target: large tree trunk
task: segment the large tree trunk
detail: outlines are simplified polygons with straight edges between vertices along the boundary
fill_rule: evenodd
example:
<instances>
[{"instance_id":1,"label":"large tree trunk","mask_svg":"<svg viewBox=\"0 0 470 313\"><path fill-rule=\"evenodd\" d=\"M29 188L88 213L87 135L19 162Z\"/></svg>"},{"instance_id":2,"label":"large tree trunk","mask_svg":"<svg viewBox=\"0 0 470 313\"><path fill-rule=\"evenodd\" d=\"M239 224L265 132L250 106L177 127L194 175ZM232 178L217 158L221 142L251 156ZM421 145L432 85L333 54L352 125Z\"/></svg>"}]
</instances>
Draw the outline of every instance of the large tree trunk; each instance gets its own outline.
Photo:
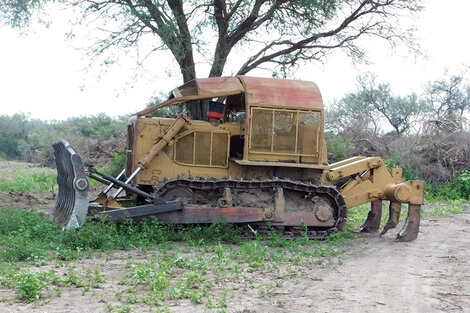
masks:
<instances>
[{"instance_id":1,"label":"large tree trunk","mask_svg":"<svg viewBox=\"0 0 470 313\"><path fill-rule=\"evenodd\" d=\"M208 120L208 113L209 101L191 101L186 103L186 106L189 117L194 120ZM192 54L191 55L187 55L184 59L180 60L179 64L180 68L183 78L184 84L192 80L196 79L196 75L194 61Z\"/></svg>"}]
</instances>

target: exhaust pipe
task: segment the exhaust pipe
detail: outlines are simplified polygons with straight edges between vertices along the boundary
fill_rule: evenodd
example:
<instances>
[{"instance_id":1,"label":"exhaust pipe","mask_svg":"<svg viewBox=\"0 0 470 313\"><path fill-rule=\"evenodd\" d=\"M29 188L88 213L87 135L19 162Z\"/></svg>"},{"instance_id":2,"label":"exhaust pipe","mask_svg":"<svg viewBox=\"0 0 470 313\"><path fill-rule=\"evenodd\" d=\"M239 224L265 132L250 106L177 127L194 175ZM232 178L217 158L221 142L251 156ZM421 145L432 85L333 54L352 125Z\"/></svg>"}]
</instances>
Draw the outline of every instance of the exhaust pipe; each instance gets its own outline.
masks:
<instances>
[{"instance_id":1,"label":"exhaust pipe","mask_svg":"<svg viewBox=\"0 0 470 313\"><path fill-rule=\"evenodd\" d=\"M89 187L89 183L81 157L74 150L66 140L61 139L53 144L56 164L58 175L57 180L59 188L58 198L54 209L51 216L53 221L60 225L62 230L69 229L76 229L82 226L85 222L88 211L89 199L88 191Z\"/></svg>"}]
</instances>

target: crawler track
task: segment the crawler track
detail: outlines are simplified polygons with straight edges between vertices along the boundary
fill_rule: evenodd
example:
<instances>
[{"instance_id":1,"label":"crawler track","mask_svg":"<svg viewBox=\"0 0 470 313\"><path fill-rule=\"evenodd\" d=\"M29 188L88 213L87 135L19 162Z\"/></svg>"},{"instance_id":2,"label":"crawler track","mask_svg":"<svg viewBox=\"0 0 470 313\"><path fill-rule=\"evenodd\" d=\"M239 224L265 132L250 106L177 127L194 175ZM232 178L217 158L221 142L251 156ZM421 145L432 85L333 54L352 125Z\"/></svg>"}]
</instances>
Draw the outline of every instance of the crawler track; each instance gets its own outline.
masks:
<instances>
[{"instance_id":1,"label":"crawler track","mask_svg":"<svg viewBox=\"0 0 470 313\"><path fill-rule=\"evenodd\" d=\"M268 235L274 227L276 232L290 238L307 236L311 238L323 237L343 230L348 211L343 197L334 186L317 185L310 182L289 180L279 178L258 180L214 179L193 179L179 178L177 179L169 180L156 188L155 193L165 199L170 200L181 196L187 205L193 206L216 207L217 201L225 188L230 188L234 195L234 206L248 207L252 206L273 207L274 203L273 197L274 191L278 188L282 188L291 202L287 201L285 210L287 214L293 215L298 214L299 210L313 214L312 206L315 201L322 201L330 205L334 213L334 225L327 227L314 226L290 225L280 225L272 224L272 228L265 222L250 223L251 228L261 235ZM244 234L249 237L255 235L247 225L242 225ZM257 202L246 198L246 194L252 194Z\"/></svg>"}]
</instances>

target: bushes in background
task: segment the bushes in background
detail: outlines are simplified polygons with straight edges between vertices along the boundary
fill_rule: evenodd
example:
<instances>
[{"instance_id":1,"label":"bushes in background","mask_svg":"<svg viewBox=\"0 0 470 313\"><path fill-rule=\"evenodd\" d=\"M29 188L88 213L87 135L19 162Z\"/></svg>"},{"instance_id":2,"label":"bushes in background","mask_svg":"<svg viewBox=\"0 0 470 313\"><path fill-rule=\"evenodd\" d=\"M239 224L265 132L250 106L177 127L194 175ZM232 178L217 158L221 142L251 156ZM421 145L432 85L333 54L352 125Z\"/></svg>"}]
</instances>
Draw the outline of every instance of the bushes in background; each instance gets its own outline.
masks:
<instances>
[{"instance_id":1,"label":"bushes in background","mask_svg":"<svg viewBox=\"0 0 470 313\"><path fill-rule=\"evenodd\" d=\"M124 134L127 121L127 117L110 117L103 113L92 116L73 117L63 121L44 121L30 118L27 114L19 113L11 116L5 115L0 115L0 157L38 163L45 165L52 166L54 162L52 143L61 138L66 138L79 153L90 154L92 158L109 157L120 147L124 146ZM102 147L109 150L100 150L101 145Z\"/></svg>"}]
</instances>

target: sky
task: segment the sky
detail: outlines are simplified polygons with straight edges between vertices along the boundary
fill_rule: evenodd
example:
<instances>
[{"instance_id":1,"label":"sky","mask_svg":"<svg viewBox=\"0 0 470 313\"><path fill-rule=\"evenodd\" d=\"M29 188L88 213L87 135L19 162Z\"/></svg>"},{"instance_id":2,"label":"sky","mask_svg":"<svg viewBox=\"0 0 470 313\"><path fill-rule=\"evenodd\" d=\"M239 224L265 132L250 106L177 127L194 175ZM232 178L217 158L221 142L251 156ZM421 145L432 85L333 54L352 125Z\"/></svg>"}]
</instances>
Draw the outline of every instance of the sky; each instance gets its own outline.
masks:
<instances>
[{"instance_id":1,"label":"sky","mask_svg":"<svg viewBox=\"0 0 470 313\"><path fill-rule=\"evenodd\" d=\"M52 22L48 27L34 22L27 31L22 33L5 26L0 26L0 41L2 45L0 52L0 114L28 113L33 118L48 120L61 120L69 117L96 114L103 112L113 116L124 115L141 110L153 96L164 94L181 83L178 73L169 76L168 71L177 68L168 61L148 62L146 70L140 71L136 74L134 62L126 59L103 70L102 64L95 63L89 66L90 60L81 48L84 43L66 39L66 34L70 27L68 17L60 10L50 16ZM470 28L470 20L467 15L470 10L470 0L429 0L424 2L425 10L421 12L415 22L417 42L425 52L425 56L415 56L402 49L393 52L385 42L373 42L367 49L368 64L353 64L349 58L339 53L332 54L324 64L312 63L302 65L294 75L298 79L313 81L319 85L324 101L327 105L345 94L356 90L356 77L362 73L369 72L376 74L378 82L390 83L393 92L403 95L413 92L420 93L427 81L443 78L446 69L452 74L457 74L466 66L470 65L470 41L467 33ZM266 71L257 71L249 74L269 77L270 73ZM163 54L162 59L169 60Z\"/></svg>"}]
</instances>

